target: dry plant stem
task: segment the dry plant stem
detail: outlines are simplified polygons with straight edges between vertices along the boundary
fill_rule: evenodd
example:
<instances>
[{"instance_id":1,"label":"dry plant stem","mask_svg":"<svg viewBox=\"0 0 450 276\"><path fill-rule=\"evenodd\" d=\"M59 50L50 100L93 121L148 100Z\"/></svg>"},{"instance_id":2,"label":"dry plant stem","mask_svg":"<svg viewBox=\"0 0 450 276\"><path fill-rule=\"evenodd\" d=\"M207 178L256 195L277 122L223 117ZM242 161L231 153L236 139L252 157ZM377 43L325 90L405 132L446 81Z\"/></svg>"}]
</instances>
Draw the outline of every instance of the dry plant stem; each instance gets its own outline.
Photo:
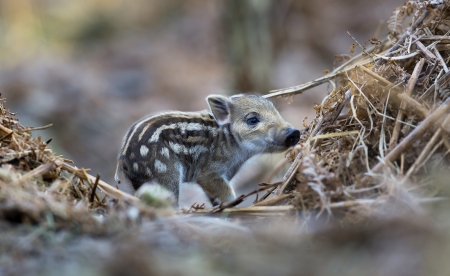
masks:
<instances>
[{"instance_id":1,"label":"dry plant stem","mask_svg":"<svg viewBox=\"0 0 450 276\"><path fill-rule=\"evenodd\" d=\"M6 134L0 137L0 141L2 141L8 137L13 135L13 132L12 132L8 134Z\"/></svg>"},{"instance_id":2,"label":"dry plant stem","mask_svg":"<svg viewBox=\"0 0 450 276\"><path fill-rule=\"evenodd\" d=\"M390 163L394 161L418 139L434 124L443 117L448 116L448 112L450 109L450 97L444 102L442 103L440 107L433 112L417 127L407 136L387 155L385 157L382 162L380 162L372 169L372 173L379 173L386 163ZM366 175L362 180L363 182L369 178Z\"/></svg>"},{"instance_id":3,"label":"dry plant stem","mask_svg":"<svg viewBox=\"0 0 450 276\"><path fill-rule=\"evenodd\" d=\"M407 93L401 93L403 94L399 94L398 97L409 106L415 109L415 110L419 112L417 113L421 119L422 119L426 118L428 114L428 110L424 107L417 101L411 97L406 94Z\"/></svg>"},{"instance_id":4,"label":"dry plant stem","mask_svg":"<svg viewBox=\"0 0 450 276\"><path fill-rule=\"evenodd\" d=\"M239 208L227 208L222 210L221 214L238 215L265 216L277 216L290 213L296 210L295 206L289 205L283 206L254 206ZM383 201L385 199L358 199L358 200L335 202L337 203L330 203L327 207L331 209L340 208L345 208L360 205L368 205ZM420 203L431 203L439 201L448 200L447 198L425 198L416 200ZM189 215L193 215L216 214L218 213L211 213L210 210L203 209L199 209Z\"/></svg>"},{"instance_id":5,"label":"dry plant stem","mask_svg":"<svg viewBox=\"0 0 450 276\"><path fill-rule=\"evenodd\" d=\"M280 201L282 201L282 200L294 197L294 195L292 194L282 194L284 195L276 196L275 197L262 201L260 201L252 205L253 206L270 206L274 205Z\"/></svg>"},{"instance_id":6,"label":"dry plant stem","mask_svg":"<svg viewBox=\"0 0 450 276\"><path fill-rule=\"evenodd\" d=\"M123 192L117 189L112 186L101 180L99 180L98 183L99 188L105 193L116 198L137 202L140 200L139 199L133 196ZM55 160L55 164L65 170L69 172L86 181L90 181L91 183L95 182L96 178L88 174L85 176L83 172L78 169L63 162L58 160ZM86 178L87 175L87 180Z\"/></svg>"},{"instance_id":7,"label":"dry plant stem","mask_svg":"<svg viewBox=\"0 0 450 276\"><path fill-rule=\"evenodd\" d=\"M350 89L345 93L345 97L344 100L340 103L338 105L333 112L328 113L327 115L322 118L322 119L316 126L310 134L308 141L312 141L311 139L324 132L329 126L334 124L340 115L344 107L349 103L351 96L351 91ZM312 148L316 148L317 144L320 143L316 138L312 147Z\"/></svg>"},{"instance_id":8,"label":"dry plant stem","mask_svg":"<svg viewBox=\"0 0 450 276\"><path fill-rule=\"evenodd\" d=\"M448 36L425 36L420 38L420 41L440 41L442 43L450 43L450 37Z\"/></svg>"},{"instance_id":9,"label":"dry plant stem","mask_svg":"<svg viewBox=\"0 0 450 276\"><path fill-rule=\"evenodd\" d=\"M404 178L404 180L408 179L412 174L416 173L419 168L424 164L426 157L440 136L441 132L441 131L440 127L434 134L421 153L414 163L409 169Z\"/></svg>"},{"instance_id":10,"label":"dry plant stem","mask_svg":"<svg viewBox=\"0 0 450 276\"><path fill-rule=\"evenodd\" d=\"M435 47L434 50L435 54L440 62L440 63L443 68L445 73L448 73L449 71L449 70L444 60L437 49Z\"/></svg>"},{"instance_id":11,"label":"dry plant stem","mask_svg":"<svg viewBox=\"0 0 450 276\"><path fill-rule=\"evenodd\" d=\"M437 60L437 57L426 48L420 41L416 41L415 43L417 46L425 55L426 56L434 61Z\"/></svg>"},{"instance_id":12,"label":"dry plant stem","mask_svg":"<svg viewBox=\"0 0 450 276\"><path fill-rule=\"evenodd\" d=\"M291 205L287 205L285 206L254 206L238 208L225 208L221 210L221 213L232 214L237 214L241 215L245 214L250 215L275 215L273 214L280 215L290 211L294 211L295 207ZM217 214L217 212L211 212L211 210L203 209L199 209L192 213L193 214Z\"/></svg>"},{"instance_id":13,"label":"dry plant stem","mask_svg":"<svg viewBox=\"0 0 450 276\"><path fill-rule=\"evenodd\" d=\"M100 174L97 174L93 188L91 193L89 202L91 203L93 202L95 197L96 197L96 191L98 184L98 183L100 179ZM100 201L98 198L97 199Z\"/></svg>"},{"instance_id":14,"label":"dry plant stem","mask_svg":"<svg viewBox=\"0 0 450 276\"><path fill-rule=\"evenodd\" d=\"M393 149L396 146L397 142L400 132L401 125L401 121L403 121L403 112L406 108L406 103L402 102L398 112L390 142L389 147L389 149ZM415 86L420 73L425 62L425 59L421 58L419 62L416 65L409 81L407 90L405 93L406 95L410 96Z\"/></svg>"},{"instance_id":15,"label":"dry plant stem","mask_svg":"<svg viewBox=\"0 0 450 276\"><path fill-rule=\"evenodd\" d=\"M52 152L51 149L44 149L43 151L37 150L26 150L19 152L8 154L6 154L4 159L0 160L0 164L3 163L5 163L17 158L20 158L33 154L36 156L38 156L41 152L48 153Z\"/></svg>"},{"instance_id":16,"label":"dry plant stem","mask_svg":"<svg viewBox=\"0 0 450 276\"><path fill-rule=\"evenodd\" d=\"M258 200L255 202L261 202L265 200L274 192L277 187L274 187L270 189L265 193L267 194L265 194Z\"/></svg>"},{"instance_id":17,"label":"dry plant stem","mask_svg":"<svg viewBox=\"0 0 450 276\"><path fill-rule=\"evenodd\" d=\"M256 215L260 216L267 215L280 215L288 213L296 210L294 206L290 205L286 205L284 206L254 206L239 208L226 208L222 210L221 214L251 215ZM360 205L367 205L375 203L378 201L382 201L384 199L357 199L359 200L345 201L333 203L330 203L327 207L331 209L339 208L343 208L355 206ZM427 198L423 199L418 199L418 202L422 203L437 202L435 201L447 200L446 198ZM190 214L215 214L210 212L210 210L203 209L199 209Z\"/></svg>"},{"instance_id":18,"label":"dry plant stem","mask_svg":"<svg viewBox=\"0 0 450 276\"><path fill-rule=\"evenodd\" d=\"M85 169L83 167L81 170L85 177L84 176L84 180L85 178L88 185L92 190L94 186L94 183L89 177ZM93 197L94 197L99 201L100 201L98 195L97 197L96 193L93 193Z\"/></svg>"},{"instance_id":19,"label":"dry plant stem","mask_svg":"<svg viewBox=\"0 0 450 276\"><path fill-rule=\"evenodd\" d=\"M282 89L270 91L272 93L264 95L262 97L269 98L284 96L293 95L299 94L305 91L320 85L327 82L343 73L344 72L337 72L328 74L327 75L306 83L300 85Z\"/></svg>"},{"instance_id":20,"label":"dry plant stem","mask_svg":"<svg viewBox=\"0 0 450 276\"><path fill-rule=\"evenodd\" d=\"M412 29L413 30L416 29L419 24L430 14L430 10L426 10L408 29L396 43L386 52L385 56L389 55L391 53L397 49L403 44L407 37L409 37ZM376 62L375 66L378 66L385 62L385 60L381 59L380 59Z\"/></svg>"},{"instance_id":21,"label":"dry plant stem","mask_svg":"<svg viewBox=\"0 0 450 276\"><path fill-rule=\"evenodd\" d=\"M39 166L31 171L27 173L22 176L22 181L41 175L42 175L56 168L56 165L53 163L46 163L48 164L43 164Z\"/></svg>"},{"instance_id":22,"label":"dry plant stem","mask_svg":"<svg viewBox=\"0 0 450 276\"><path fill-rule=\"evenodd\" d=\"M400 173L403 174L404 172L404 167L405 161L404 163L405 158L405 154L403 153L402 152L400 159Z\"/></svg>"},{"instance_id":23,"label":"dry plant stem","mask_svg":"<svg viewBox=\"0 0 450 276\"><path fill-rule=\"evenodd\" d=\"M53 124L49 124L41 127L28 127L27 129L28 131L43 130L49 128L53 126Z\"/></svg>"},{"instance_id":24,"label":"dry plant stem","mask_svg":"<svg viewBox=\"0 0 450 276\"><path fill-rule=\"evenodd\" d=\"M445 86L450 80L450 72L446 73L433 84L422 94L419 99L424 99L428 97L429 95L433 94L434 91L440 87ZM438 87L435 86L437 85Z\"/></svg>"},{"instance_id":25,"label":"dry plant stem","mask_svg":"<svg viewBox=\"0 0 450 276\"><path fill-rule=\"evenodd\" d=\"M342 110L348 103L351 97L351 91L350 89L346 92L345 96L344 101L337 106L334 111L326 114L327 115L322 116L322 118L319 122L314 128L311 132L308 140L317 135L320 134L337 120L338 116L339 117Z\"/></svg>"},{"instance_id":26,"label":"dry plant stem","mask_svg":"<svg viewBox=\"0 0 450 276\"><path fill-rule=\"evenodd\" d=\"M326 127L335 123L337 119L341 116L341 113L344 107L347 106L348 102L350 101L351 95L351 91L350 89L346 91L344 100L340 103L338 105L334 111L331 115L331 120L327 125Z\"/></svg>"},{"instance_id":27,"label":"dry plant stem","mask_svg":"<svg viewBox=\"0 0 450 276\"><path fill-rule=\"evenodd\" d=\"M450 44L437 44L436 47L437 50L440 51L446 51L450 50Z\"/></svg>"},{"instance_id":28,"label":"dry plant stem","mask_svg":"<svg viewBox=\"0 0 450 276\"><path fill-rule=\"evenodd\" d=\"M277 163L275 167L270 174L266 181L267 183L271 181L275 174L287 163L287 159L285 158L283 158ZM260 202L263 201L272 194L277 187L274 187L270 189L256 202Z\"/></svg>"},{"instance_id":29,"label":"dry plant stem","mask_svg":"<svg viewBox=\"0 0 450 276\"><path fill-rule=\"evenodd\" d=\"M250 196L258 193L262 191L264 191L273 187L276 187L282 184L282 182L279 182L275 183L266 185L263 187L255 190L245 195L242 195L237 198L236 199L226 203L223 203L218 206L217 206L210 210L211 214L212 213L220 212L227 208L233 207L241 203L246 198Z\"/></svg>"},{"instance_id":30,"label":"dry plant stem","mask_svg":"<svg viewBox=\"0 0 450 276\"><path fill-rule=\"evenodd\" d=\"M300 160L304 154L300 151L297 155L290 167L283 178L283 183L277 193L277 195L279 195L283 194L283 193L286 188L290 183L295 175L300 165Z\"/></svg>"},{"instance_id":31,"label":"dry plant stem","mask_svg":"<svg viewBox=\"0 0 450 276\"><path fill-rule=\"evenodd\" d=\"M11 135L9 134L13 133L13 131L7 128L0 124L0 131L4 133L6 134L4 135Z\"/></svg>"},{"instance_id":32,"label":"dry plant stem","mask_svg":"<svg viewBox=\"0 0 450 276\"><path fill-rule=\"evenodd\" d=\"M385 84L389 87L393 87L394 85L393 83L384 78L370 70L364 66L356 66L355 69L360 69L364 71L367 74L371 76L377 80Z\"/></svg>"}]
</instances>

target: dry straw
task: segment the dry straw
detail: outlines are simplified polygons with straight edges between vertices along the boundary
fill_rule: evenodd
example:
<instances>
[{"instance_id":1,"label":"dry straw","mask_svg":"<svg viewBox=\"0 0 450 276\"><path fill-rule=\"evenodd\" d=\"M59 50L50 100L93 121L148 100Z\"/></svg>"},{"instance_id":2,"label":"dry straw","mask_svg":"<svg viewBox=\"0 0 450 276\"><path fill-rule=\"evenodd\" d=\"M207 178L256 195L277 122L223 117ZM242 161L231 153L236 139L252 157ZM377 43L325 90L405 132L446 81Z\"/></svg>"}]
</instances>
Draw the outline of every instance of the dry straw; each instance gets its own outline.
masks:
<instances>
[{"instance_id":1,"label":"dry straw","mask_svg":"<svg viewBox=\"0 0 450 276\"><path fill-rule=\"evenodd\" d=\"M134 197L122 192L100 180L100 176L94 177L90 175L84 169L80 169L68 164L72 162L56 155L48 146L49 141L43 142L40 136L32 138L32 131L43 128L24 128L10 111L4 108L4 99L0 99L0 213L0 219L15 223L25 223L38 225L50 229L58 230L63 229L82 233L103 234L115 232L129 227L142 217L154 218L158 215L168 215L162 212L157 212L142 204Z\"/></svg>"}]
</instances>

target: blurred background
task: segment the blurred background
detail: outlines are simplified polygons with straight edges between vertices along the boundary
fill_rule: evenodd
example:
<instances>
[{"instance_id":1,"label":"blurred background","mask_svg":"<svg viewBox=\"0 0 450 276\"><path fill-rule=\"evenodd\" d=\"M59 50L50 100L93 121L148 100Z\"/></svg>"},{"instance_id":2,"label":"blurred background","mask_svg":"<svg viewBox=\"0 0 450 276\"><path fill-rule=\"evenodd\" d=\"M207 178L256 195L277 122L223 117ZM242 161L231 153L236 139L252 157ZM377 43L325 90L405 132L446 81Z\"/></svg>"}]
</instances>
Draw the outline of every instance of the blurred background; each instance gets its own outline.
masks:
<instances>
[{"instance_id":1,"label":"blurred background","mask_svg":"<svg viewBox=\"0 0 450 276\"><path fill-rule=\"evenodd\" d=\"M227 0L208 1L192 0L132 0L0 0L0 92L7 101L6 107L15 113L24 126L41 126L53 123L53 128L38 132L45 140L52 138L51 147L59 154L74 161L78 167L92 168L91 174L100 173L105 181L115 186L113 178L117 156L122 138L133 122L147 114L165 110L199 110L208 108L204 99L210 93L230 94L248 92L267 93L271 90L297 85L319 77L338 64L335 55L350 55L350 46L355 42L348 36L347 30L362 44L374 37L384 37L387 33L386 22L394 8L403 4L404 0L317 0L313 1ZM325 85L290 99L277 99L276 103L285 119L301 129L303 118L314 118L313 104L318 104L331 88ZM258 163L252 162L246 166L245 172L234 180L237 194L256 188L256 183L265 181L270 170L283 156L263 156ZM192 185L182 190L181 207L189 207L194 201L203 202L206 198ZM127 191L127 186L122 184L119 188Z\"/></svg>"}]
</instances>

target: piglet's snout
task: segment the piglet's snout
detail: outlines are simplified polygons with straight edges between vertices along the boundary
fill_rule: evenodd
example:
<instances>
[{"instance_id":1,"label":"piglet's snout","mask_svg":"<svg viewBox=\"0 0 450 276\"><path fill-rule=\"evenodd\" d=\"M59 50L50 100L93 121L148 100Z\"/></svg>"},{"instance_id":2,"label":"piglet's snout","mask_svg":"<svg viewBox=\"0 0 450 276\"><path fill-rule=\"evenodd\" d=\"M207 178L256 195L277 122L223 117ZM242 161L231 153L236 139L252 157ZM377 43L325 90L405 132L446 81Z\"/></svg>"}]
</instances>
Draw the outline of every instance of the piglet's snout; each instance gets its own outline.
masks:
<instances>
[{"instance_id":1,"label":"piglet's snout","mask_svg":"<svg viewBox=\"0 0 450 276\"><path fill-rule=\"evenodd\" d=\"M286 147L290 147L295 145L299 142L300 138L300 131L296 129L290 128L289 128L286 133L286 137L285 142Z\"/></svg>"}]
</instances>

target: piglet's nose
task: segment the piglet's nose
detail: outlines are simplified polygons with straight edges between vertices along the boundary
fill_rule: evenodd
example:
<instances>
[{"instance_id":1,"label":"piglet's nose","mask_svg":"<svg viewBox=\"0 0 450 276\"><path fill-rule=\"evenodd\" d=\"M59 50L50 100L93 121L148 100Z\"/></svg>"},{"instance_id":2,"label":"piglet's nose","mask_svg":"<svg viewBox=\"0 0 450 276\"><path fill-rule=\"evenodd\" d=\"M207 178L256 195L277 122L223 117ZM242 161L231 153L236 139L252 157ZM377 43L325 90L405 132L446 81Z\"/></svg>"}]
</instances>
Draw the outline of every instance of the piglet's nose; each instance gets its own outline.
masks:
<instances>
[{"instance_id":1,"label":"piglet's nose","mask_svg":"<svg viewBox=\"0 0 450 276\"><path fill-rule=\"evenodd\" d=\"M285 144L288 148L289 147L296 145L299 142L300 138L300 131L296 129L290 128L287 130Z\"/></svg>"}]
</instances>

